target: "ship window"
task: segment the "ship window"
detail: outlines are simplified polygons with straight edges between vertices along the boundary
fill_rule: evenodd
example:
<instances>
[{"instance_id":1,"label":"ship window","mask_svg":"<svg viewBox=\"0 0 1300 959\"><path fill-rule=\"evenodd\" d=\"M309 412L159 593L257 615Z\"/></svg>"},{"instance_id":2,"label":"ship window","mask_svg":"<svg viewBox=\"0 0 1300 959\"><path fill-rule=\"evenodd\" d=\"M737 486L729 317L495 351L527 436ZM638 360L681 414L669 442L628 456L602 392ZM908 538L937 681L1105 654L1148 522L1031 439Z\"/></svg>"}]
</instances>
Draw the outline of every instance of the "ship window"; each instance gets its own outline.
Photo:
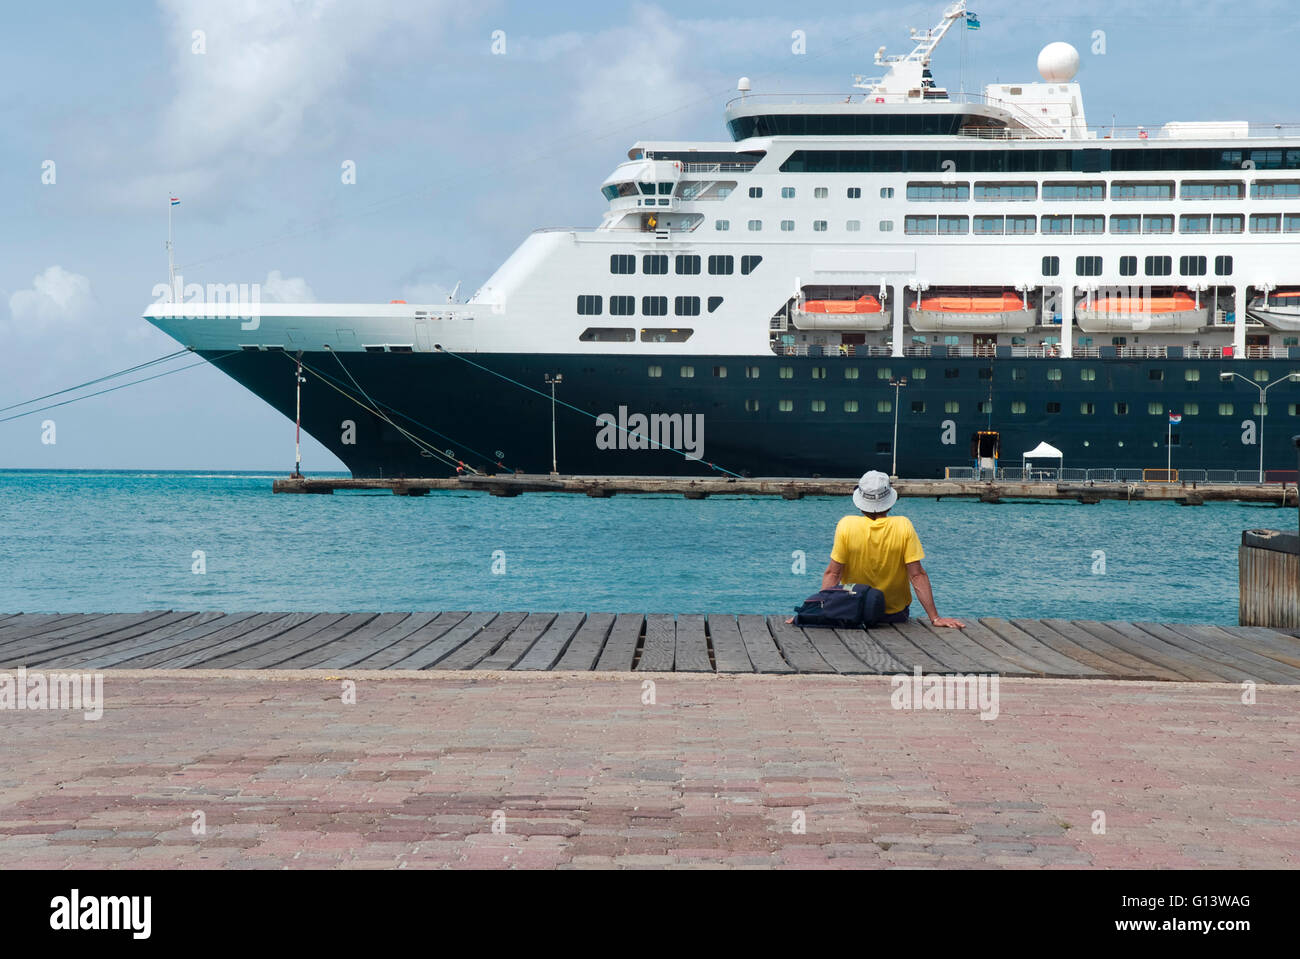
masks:
<instances>
[{"instance_id":1,"label":"ship window","mask_svg":"<svg viewBox=\"0 0 1300 959\"><path fill-rule=\"evenodd\" d=\"M950 379L955 378L959 378L960 374L960 368L945 368L944 373L945 378Z\"/></svg>"},{"instance_id":2,"label":"ship window","mask_svg":"<svg viewBox=\"0 0 1300 959\"><path fill-rule=\"evenodd\" d=\"M1141 217L1137 215L1112 215L1110 222L1110 232L1113 234L1136 234L1140 232L1141 228Z\"/></svg>"},{"instance_id":3,"label":"ship window","mask_svg":"<svg viewBox=\"0 0 1300 959\"><path fill-rule=\"evenodd\" d=\"M675 315L682 316L698 316L700 313L700 298L697 296L676 296L674 300L674 309Z\"/></svg>"},{"instance_id":4,"label":"ship window","mask_svg":"<svg viewBox=\"0 0 1300 959\"><path fill-rule=\"evenodd\" d=\"M1226 214L1224 215L1215 215L1213 219L1213 233L1220 234L1228 234L1243 233L1244 217L1240 214Z\"/></svg>"},{"instance_id":5,"label":"ship window","mask_svg":"<svg viewBox=\"0 0 1300 959\"><path fill-rule=\"evenodd\" d=\"M635 297L630 295L611 295L609 302L610 314L620 316L629 316L635 314Z\"/></svg>"},{"instance_id":6,"label":"ship window","mask_svg":"<svg viewBox=\"0 0 1300 959\"><path fill-rule=\"evenodd\" d=\"M1165 413L1164 404L1158 401L1148 403L1148 411L1149 415L1161 415Z\"/></svg>"},{"instance_id":7,"label":"ship window","mask_svg":"<svg viewBox=\"0 0 1300 959\"><path fill-rule=\"evenodd\" d=\"M1047 402L1045 406L1045 411L1050 414L1055 414L1060 412L1061 406L1059 402Z\"/></svg>"},{"instance_id":8,"label":"ship window","mask_svg":"<svg viewBox=\"0 0 1300 959\"><path fill-rule=\"evenodd\" d=\"M762 255L744 255L741 259L741 271L742 275L747 275L753 272L762 261Z\"/></svg>"},{"instance_id":9,"label":"ship window","mask_svg":"<svg viewBox=\"0 0 1300 959\"><path fill-rule=\"evenodd\" d=\"M859 411L859 402L856 400L845 400L843 403L844 412L849 413L855 413Z\"/></svg>"},{"instance_id":10,"label":"ship window","mask_svg":"<svg viewBox=\"0 0 1300 959\"><path fill-rule=\"evenodd\" d=\"M793 220L782 220L780 223L780 230L784 232L791 232L795 229L795 224Z\"/></svg>"},{"instance_id":11,"label":"ship window","mask_svg":"<svg viewBox=\"0 0 1300 959\"><path fill-rule=\"evenodd\" d=\"M1081 215L1074 217L1074 234L1101 234L1105 232L1105 215Z\"/></svg>"},{"instance_id":12,"label":"ship window","mask_svg":"<svg viewBox=\"0 0 1300 959\"><path fill-rule=\"evenodd\" d=\"M880 232L891 232L894 228L894 222L891 220L881 220L878 224L878 228Z\"/></svg>"},{"instance_id":13,"label":"ship window","mask_svg":"<svg viewBox=\"0 0 1300 959\"><path fill-rule=\"evenodd\" d=\"M1137 269L1137 257L1131 256L1120 256L1120 274L1123 276L1131 276L1136 275Z\"/></svg>"},{"instance_id":14,"label":"ship window","mask_svg":"<svg viewBox=\"0 0 1300 959\"><path fill-rule=\"evenodd\" d=\"M860 371L858 367L845 367L843 371L844 379L853 380L859 379L860 375Z\"/></svg>"},{"instance_id":15,"label":"ship window","mask_svg":"<svg viewBox=\"0 0 1300 959\"><path fill-rule=\"evenodd\" d=\"M1142 233L1147 234L1172 234L1174 230L1174 215L1143 215L1142 220Z\"/></svg>"},{"instance_id":16,"label":"ship window","mask_svg":"<svg viewBox=\"0 0 1300 959\"><path fill-rule=\"evenodd\" d=\"M1012 401L1010 411L1013 414L1024 414L1027 410L1027 405L1025 401Z\"/></svg>"},{"instance_id":17,"label":"ship window","mask_svg":"<svg viewBox=\"0 0 1300 959\"><path fill-rule=\"evenodd\" d=\"M1199 405L1196 403L1184 403L1183 408L1183 415L1187 416L1198 415L1199 413Z\"/></svg>"},{"instance_id":18,"label":"ship window","mask_svg":"<svg viewBox=\"0 0 1300 959\"><path fill-rule=\"evenodd\" d=\"M1284 215L1283 220L1283 231L1289 233L1300 232L1300 214L1289 213Z\"/></svg>"},{"instance_id":19,"label":"ship window","mask_svg":"<svg viewBox=\"0 0 1300 959\"><path fill-rule=\"evenodd\" d=\"M828 188L824 187L816 187L814 191L814 197L818 199L823 199L828 197Z\"/></svg>"},{"instance_id":20,"label":"ship window","mask_svg":"<svg viewBox=\"0 0 1300 959\"><path fill-rule=\"evenodd\" d=\"M648 376L651 378L662 378L662 367L658 365L650 365L648 368Z\"/></svg>"},{"instance_id":21,"label":"ship window","mask_svg":"<svg viewBox=\"0 0 1300 959\"><path fill-rule=\"evenodd\" d=\"M926 403L923 401L911 401L911 412L916 413L926 413Z\"/></svg>"},{"instance_id":22,"label":"ship window","mask_svg":"<svg viewBox=\"0 0 1300 959\"><path fill-rule=\"evenodd\" d=\"M934 235L937 231L937 217L932 215L907 215L905 219L905 233L911 235Z\"/></svg>"},{"instance_id":23,"label":"ship window","mask_svg":"<svg viewBox=\"0 0 1300 959\"><path fill-rule=\"evenodd\" d=\"M884 367L878 367L876 371L877 378L881 380L887 380L891 378L893 369Z\"/></svg>"},{"instance_id":24,"label":"ship window","mask_svg":"<svg viewBox=\"0 0 1300 959\"><path fill-rule=\"evenodd\" d=\"M1277 198L1300 198L1300 181L1291 180L1283 181L1259 181L1252 183L1251 192L1251 197L1260 199Z\"/></svg>"},{"instance_id":25,"label":"ship window","mask_svg":"<svg viewBox=\"0 0 1300 959\"><path fill-rule=\"evenodd\" d=\"M1233 272L1233 257L1229 255L1221 255L1215 257L1215 274L1218 276L1230 276Z\"/></svg>"},{"instance_id":26,"label":"ship window","mask_svg":"<svg viewBox=\"0 0 1300 959\"><path fill-rule=\"evenodd\" d=\"M813 223L813 228L815 232L823 232L827 230L827 220L815 220Z\"/></svg>"},{"instance_id":27,"label":"ship window","mask_svg":"<svg viewBox=\"0 0 1300 959\"><path fill-rule=\"evenodd\" d=\"M1244 195L1243 183L1239 181L1184 181L1180 187L1180 198L1185 199L1241 199ZM1254 196L1260 195L1252 191Z\"/></svg>"},{"instance_id":28,"label":"ship window","mask_svg":"<svg viewBox=\"0 0 1300 959\"><path fill-rule=\"evenodd\" d=\"M1204 276L1207 271L1207 258L1204 256L1181 256L1179 261L1180 269L1180 274L1184 276Z\"/></svg>"},{"instance_id":29,"label":"ship window","mask_svg":"<svg viewBox=\"0 0 1300 959\"><path fill-rule=\"evenodd\" d=\"M631 342L635 340L635 331L631 328L586 328L579 337L581 342Z\"/></svg>"},{"instance_id":30,"label":"ship window","mask_svg":"<svg viewBox=\"0 0 1300 959\"><path fill-rule=\"evenodd\" d=\"M666 315L667 311L667 298L664 296L643 296L642 299L641 311L643 316L659 316Z\"/></svg>"},{"instance_id":31,"label":"ship window","mask_svg":"<svg viewBox=\"0 0 1300 959\"><path fill-rule=\"evenodd\" d=\"M1211 216L1207 214L1196 214L1188 215L1180 216L1179 229L1181 233L1194 234L1209 234L1211 227Z\"/></svg>"},{"instance_id":32,"label":"ship window","mask_svg":"<svg viewBox=\"0 0 1300 959\"><path fill-rule=\"evenodd\" d=\"M1027 216L1010 215L1006 217L1006 233L1013 235L1023 235L1035 233L1036 225L1036 217L1031 215Z\"/></svg>"},{"instance_id":33,"label":"ship window","mask_svg":"<svg viewBox=\"0 0 1300 959\"><path fill-rule=\"evenodd\" d=\"M1031 201L1037 199L1037 185L1033 183L976 182L974 186L976 201L995 201L999 200L1016 201Z\"/></svg>"},{"instance_id":34,"label":"ship window","mask_svg":"<svg viewBox=\"0 0 1300 959\"><path fill-rule=\"evenodd\" d=\"M950 346L955 346L960 344L960 337L957 335L944 335L944 344Z\"/></svg>"},{"instance_id":35,"label":"ship window","mask_svg":"<svg viewBox=\"0 0 1300 959\"><path fill-rule=\"evenodd\" d=\"M1082 381L1086 381L1088 382L1095 381L1096 377L1096 370L1093 368L1082 368L1080 371L1080 377Z\"/></svg>"},{"instance_id":36,"label":"ship window","mask_svg":"<svg viewBox=\"0 0 1300 959\"><path fill-rule=\"evenodd\" d=\"M708 272L712 275L731 275L734 271L734 257L731 255L710 255L708 258Z\"/></svg>"},{"instance_id":37,"label":"ship window","mask_svg":"<svg viewBox=\"0 0 1300 959\"><path fill-rule=\"evenodd\" d=\"M698 275L701 271L701 257L698 255L692 255L680 254L675 257L675 265L676 273L680 275Z\"/></svg>"},{"instance_id":38,"label":"ship window","mask_svg":"<svg viewBox=\"0 0 1300 959\"><path fill-rule=\"evenodd\" d=\"M384 352L386 348L382 345L366 345L363 347L366 352Z\"/></svg>"},{"instance_id":39,"label":"ship window","mask_svg":"<svg viewBox=\"0 0 1300 959\"><path fill-rule=\"evenodd\" d=\"M944 404L944 409L945 413L960 413L960 404L956 401L946 401Z\"/></svg>"},{"instance_id":40,"label":"ship window","mask_svg":"<svg viewBox=\"0 0 1300 959\"><path fill-rule=\"evenodd\" d=\"M970 193L970 183L909 183L906 188L906 198L911 201L964 201L969 199Z\"/></svg>"},{"instance_id":41,"label":"ship window","mask_svg":"<svg viewBox=\"0 0 1300 959\"><path fill-rule=\"evenodd\" d=\"M390 345L388 348L390 352L399 353L410 353L414 351L413 345Z\"/></svg>"},{"instance_id":42,"label":"ship window","mask_svg":"<svg viewBox=\"0 0 1300 959\"><path fill-rule=\"evenodd\" d=\"M610 258L610 270L611 274L635 274L635 255L631 254L613 254Z\"/></svg>"},{"instance_id":43,"label":"ship window","mask_svg":"<svg viewBox=\"0 0 1300 959\"><path fill-rule=\"evenodd\" d=\"M1218 405L1218 413L1222 416L1230 416L1234 415L1234 408L1232 403L1222 403Z\"/></svg>"},{"instance_id":44,"label":"ship window","mask_svg":"<svg viewBox=\"0 0 1300 959\"><path fill-rule=\"evenodd\" d=\"M639 187L642 193L646 195L653 195L655 191L655 187L653 183L640 183Z\"/></svg>"},{"instance_id":45,"label":"ship window","mask_svg":"<svg viewBox=\"0 0 1300 959\"><path fill-rule=\"evenodd\" d=\"M856 199L861 197L861 187L848 187L846 193L847 198L852 199Z\"/></svg>"},{"instance_id":46,"label":"ship window","mask_svg":"<svg viewBox=\"0 0 1300 959\"><path fill-rule=\"evenodd\" d=\"M730 227L729 220L720 219L715 221L715 230L720 231L728 231Z\"/></svg>"},{"instance_id":47,"label":"ship window","mask_svg":"<svg viewBox=\"0 0 1300 959\"><path fill-rule=\"evenodd\" d=\"M658 193L662 196L668 196L672 194L674 186L673 182L660 182L658 185ZM661 204L665 203L665 200L660 200Z\"/></svg>"},{"instance_id":48,"label":"ship window","mask_svg":"<svg viewBox=\"0 0 1300 959\"><path fill-rule=\"evenodd\" d=\"M993 370L988 367L982 367L978 369L978 379L985 380L991 380L993 377Z\"/></svg>"},{"instance_id":49,"label":"ship window","mask_svg":"<svg viewBox=\"0 0 1300 959\"><path fill-rule=\"evenodd\" d=\"M892 187L882 187L880 190L880 197L883 199L893 199L896 190Z\"/></svg>"},{"instance_id":50,"label":"ship window","mask_svg":"<svg viewBox=\"0 0 1300 959\"><path fill-rule=\"evenodd\" d=\"M974 217L973 232L979 235L1001 235L1004 231L1004 217L998 216L981 215Z\"/></svg>"},{"instance_id":51,"label":"ship window","mask_svg":"<svg viewBox=\"0 0 1300 959\"><path fill-rule=\"evenodd\" d=\"M713 376L717 378L727 378L727 370L726 366L714 366L712 369Z\"/></svg>"},{"instance_id":52,"label":"ship window","mask_svg":"<svg viewBox=\"0 0 1300 959\"><path fill-rule=\"evenodd\" d=\"M888 413L892 412L892 401L887 399L878 400L876 406L876 411L880 413Z\"/></svg>"},{"instance_id":53,"label":"ship window","mask_svg":"<svg viewBox=\"0 0 1300 959\"><path fill-rule=\"evenodd\" d=\"M681 378L694 378L695 372L694 367L689 365L685 365L680 368L679 374Z\"/></svg>"},{"instance_id":54,"label":"ship window","mask_svg":"<svg viewBox=\"0 0 1300 959\"><path fill-rule=\"evenodd\" d=\"M1072 231L1072 217L1069 215L1044 215L1042 218L1042 232L1046 234L1069 235Z\"/></svg>"},{"instance_id":55,"label":"ship window","mask_svg":"<svg viewBox=\"0 0 1300 959\"><path fill-rule=\"evenodd\" d=\"M1127 338L1124 336L1112 336L1111 341L1111 345L1116 346L1124 346L1127 342Z\"/></svg>"},{"instance_id":56,"label":"ship window","mask_svg":"<svg viewBox=\"0 0 1300 959\"><path fill-rule=\"evenodd\" d=\"M847 220L845 226L847 232L858 232L861 228L861 221L857 220Z\"/></svg>"},{"instance_id":57,"label":"ship window","mask_svg":"<svg viewBox=\"0 0 1300 959\"><path fill-rule=\"evenodd\" d=\"M1101 183L1073 182L1045 182L1042 187L1042 199L1047 200L1105 200L1105 185Z\"/></svg>"},{"instance_id":58,"label":"ship window","mask_svg":"<svg viewBox=\"0 0 1300 959\"><path fill-rule=\"evenodd\" d=\"M1266 369L1257 369L1253 371L1253 376L1256 382L1264 383L1268 381L1269 377L1269 371Z\"/></svg>"},{"instance_id":59,"label":"ship window","mask_svg":"<svg viewBox=\"0 0 1300 959\"><path fill-rule=\"evenodd\" d=\"M1114 402L1114 411L1115 415L1127 415L1128 411L1128 404L1125 402Z\"/></svg>"},{"instance_id":60,"label":"ship window","mask_svg":"<svg viewBox=\"0 0 1300 959\"><path fill-rule=\"evenodd\" d=\"M1048 381L1060 381L1062 377L1062 372L1060 368L1049 368L1047 371L1046 377Z\"/></svg>"},{"instance_id":61,"label":"ship window","mask_svg":"<svg viewBox=\"0 0 1300 959\"><path fill-rule=\"evenodd\" d=\"M723 297L719 296L710 296L707 302L708 312L712 313L723 303Z\"/></svg>"},{"instance_id":62,"label":"ship window","mask_svg":"<svg viewBox=\"0 0 1300 959\"><path fill-rule=\"evenodd\" d=\"M778 410L784 412L789 412L793 410L793 401L786 399L778 401Z\"/></svg>"},{"instance_id":63,"label":"ship window","mask_svg":"<svg viewBox=\"0 0 1300 959\"><path fill-rule=\"evenodd\" d=\"M642 328L640 338L642 342L668 343L685 342L693 335L693 329L661 328Z\"/></svg>"},{"instance_id":64,"label":"ship window","mask_svg":"<svg viewBox=\"0 0 1300 959\"><path fill-rule=\"evenodd\" d=\"M1101 256L1080 256L1076 258L1076 274L1082 276L1099 276L1102 272L1103 263Z\"/></svg>"},{"instance_id":65,"label":"ship window","mask_svg":"<svg viewBox=\"0 0 1300 959\"><path fill-rule=\"evenodd\" d=\"M810 403L810 409L814 412L824 412L826 408L826 402L823 400L812 400Z\"/></svg>"},{"instance_id":66,"label":"ship window","mask_svg":"<svg viewBox=\"0 0 1300 959\"><path fill-rule=\"evenodd\" d=\"M1169 181L1157 182L1117 182L1112 185L1111 196L1113 200L1163 200L1172 199L1174 194L1174 183Z\"/></svg>"},{"instance_id":67,"label":"ship window","mask_svg":"<svg viewBox=\"0 0 1300 959\"><path fill-rule=\"evenodd\" d=\"M1200 369L1191 368L1184 371L1184 379L1188 382L1196 382L1200 380Z\"/></svg>"},{"instance_id":68,"label":"ship window","mask_svg":"<svg viewBox=\"0 0 1300 959\"><path fill-rule=\"evenodd\" d=\"M1146 256L1144 263L1144 269L1147 276L1169 276L1172 272L1172 258L1169 256Z\"/></svg>"},{"instance_id":69,"label":"ship window","mask_svg":"<svg viewBox=\"0 0 1300 959\"><path fill-rule=\"evenodd\" d=\"M911 374L913 380L922 380L926 379L927 371L925 368L913 368Z\"/></svg>"},{"instance_id":70,"label":"ship window","mask_svg":"<svg viewBox=\"0 0 1300 959\"><path fill-rule=\"evenodd\" d=\"M1022 381L1027 379L1027 370L1024 368L1013 368L1011 372L1011 379L1014 381Z\"/></svg>"},{"instance_id":71,"label":"ship window","mask_svg":"<svg viewBox=\"0 0 1300 959\"><path fill-rule=\"evenodd\" d=\"M745 377L751 379L757 379L760 375L760 368L756 366L747 366L745 369Z\"/></svg>"},{"instance_id":72,"label":"ship window","mask_svg":"<svg viewBox=\"0 0 1300 959\"><path fill-rule=\"evenodd\" d=\"M1055 276L1059 275L1060 267L1060 258L1057 256L1044 256L1042 259L1042 274L1045 276Z\"/></svg>"},{"instance_id":73,"label":"ship window","mask_svg":"<svg viewBox=\"0 0 1300 959\"><path fill-rule=\"evenodd\" d=\"M755 399L745 399L745 410L751 412L756 412L759 408L759 400Z\"/></svg>"},{"instance_id":74,"label":"ship window","mask_svg":"<svg viewBox=\"0 0 1300 959\"><path fill-rule=\"evenodd\" d=\"M763 194L763 187L750 187L748 191L749 198L761 198Z\"/></svg>"},{"instance_id":75,"label":"ship window","mask_svg":"<svg viewBox=\"0 0 1300 959\"><path fill-rule=\"evenodd\" d=\"M642 270L644 274L651 275L666 275L668 272L668 259L666 254L647 254L643 256L642 265Z\"/></svg>"},{"instance_id":76,"label":"ship window","mask_svg":"<svg viewBox=\"0 0 1300 959\"><path fill-rule=\"evenodd\" d=\"M598 295L577 295L577 311L579 315L600 315L602 311L603 298Z\"/></svg>"},{"instance_id":77,"label":"ship window","mask_svg":"<svg viewBox=\"0 0 1300 959\"><path fill-rule=\"evenodd\" d=\"M1084 415L1092 415L1095 411L1094 403L1085 401L1080 404L1080 413Z\"/></svg>"},{"instance_id":78,"label":"ship window","mask_svg":"<svg viewBox=\"0 0 1300 959\"><path fill-rule=\"evenodd\" d=\"M1251 214L1250 219L1250 232L1255 233L1281 233L1281 214Z\"/></svg>"},{"instance_id":79,"label":"ship window","mask_svg":"<svg viewBox=\"0 0 1300 959\"><path fill-rule=\"evenodd\" d=\"M793 368L788 366L779 367L779 379L793 379Z\"/></svg>"},{"instance_id":80,"label":"ship window","mask_svg":"<svg viewBox=\"0 0 1300 959\"><path fill-rule=\"evenodd\" d=\"M962 215L942 215L938 217L938 233L950 235L954 234L966 234L968 231L968 225L969 217Z\"/></svg>"},{"instance_id":81,"label":"ship window","mask_svg":"<svg viewBox=\"0 0 1300 959\"><path fill-rule=\"evenodd\" d=\"M826 379L827 368L825 367L816 366L811 368L811 377L814 379Z\"/></svg>"},{"instance_id":82,"label":"ship window","mask_svg":"<svg viewBox=\"0 0 1300 959\"><path fill-rule=\"evenodd\" d=\"M782 198L794 198L796 194L796 191L794 187L781 187L781 194Z\"/></svg>"},{"instance_id":83,"label":"ship window","mask_svg":"<svg viewBox=\"0 0 1300 959\"><path fill-rule=\"evenodd\" d=\"M1160 381L1164 380L1163 369L1156 368L1148 370L1148 378L1152 381Z\"/></svg>"},{"instance_id":84,"label":"ship window","mask_svg":"<svg viewBox=\"0 0 1300 959\"><path fill-rule=\"evenodd\" d=\"M762 221L757 219L752 219L748 221L748 231L755 232L761 231L762 227Z\"/></svg>"}]
</instances>

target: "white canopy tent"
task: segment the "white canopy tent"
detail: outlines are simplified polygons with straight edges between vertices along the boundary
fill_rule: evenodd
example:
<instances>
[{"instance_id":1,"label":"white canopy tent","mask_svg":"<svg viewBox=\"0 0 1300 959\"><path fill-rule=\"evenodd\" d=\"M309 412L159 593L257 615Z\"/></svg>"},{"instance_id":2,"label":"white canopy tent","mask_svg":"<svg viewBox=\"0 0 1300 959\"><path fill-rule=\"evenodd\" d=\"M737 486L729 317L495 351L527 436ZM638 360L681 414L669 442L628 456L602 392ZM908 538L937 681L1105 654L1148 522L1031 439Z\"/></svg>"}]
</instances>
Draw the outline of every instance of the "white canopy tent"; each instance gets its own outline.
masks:
<instances>
[{"instance_id":1,"label":"white canopy tent","mask_svg":"<svg viewBox=\"0 0 1300 959\"><path fill-rule=\"evenodd\" d=\"M1046 442L1041 442L1033 449L1022 454L1022 475L1028 479L1031 460L1054 459L1059 460L1058 467L1063 467L1063 453Z\"/></svg>"}]
</instances>

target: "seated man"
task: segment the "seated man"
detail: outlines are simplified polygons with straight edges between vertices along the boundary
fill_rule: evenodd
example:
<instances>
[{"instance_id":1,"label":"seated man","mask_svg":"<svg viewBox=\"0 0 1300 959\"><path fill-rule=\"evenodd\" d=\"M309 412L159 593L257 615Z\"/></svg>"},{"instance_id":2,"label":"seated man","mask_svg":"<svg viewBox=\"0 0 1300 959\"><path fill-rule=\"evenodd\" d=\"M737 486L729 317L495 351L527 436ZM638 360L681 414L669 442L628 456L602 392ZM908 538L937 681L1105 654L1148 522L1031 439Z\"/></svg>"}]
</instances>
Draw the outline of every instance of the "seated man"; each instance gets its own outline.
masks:
<instances>
[{"instance_id":1,"label":"seated man","mask_svg":"<svg viewBox=\"0 0 1300 959\"><path fill-rule=\"evenodd\" d=\"M960 620L938 617L929 578L921 563L924 553L912 523L904 516L888 517L888 513L897 500L897 492L891 488L888 475L872 470L863 476L853 494L854 504L864 515L843 517L837 524L830 562L823 576L821 589L831 589L842 583L866 584L880 590L885 596L886 622L906 622L912 597L909 581L934 627L965 628Z\"/></svg>"}]
</instances>

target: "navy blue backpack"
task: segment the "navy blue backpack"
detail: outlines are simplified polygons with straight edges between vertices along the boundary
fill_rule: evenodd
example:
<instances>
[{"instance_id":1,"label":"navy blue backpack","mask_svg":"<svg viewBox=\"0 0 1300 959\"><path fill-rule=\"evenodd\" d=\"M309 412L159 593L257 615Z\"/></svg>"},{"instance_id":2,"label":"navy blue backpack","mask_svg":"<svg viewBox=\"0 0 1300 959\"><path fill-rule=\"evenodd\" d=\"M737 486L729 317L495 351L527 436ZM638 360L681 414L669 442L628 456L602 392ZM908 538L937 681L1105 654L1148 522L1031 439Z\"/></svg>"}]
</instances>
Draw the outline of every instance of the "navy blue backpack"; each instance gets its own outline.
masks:
<instances>
[{"instance_id":1,"label":"navy blue backpack","mask_svg":"<svg viewBox=\"0 0 1300 959\"><path fill-rule=\"evenodd\" d=\"M800 626L841 628L869 628L879 624L885 616L885 598L881 591L865 584L847 584L836 588L822 590L807 599L801 606L796 608L794 624Z\"/></svg>"}]
</instances>

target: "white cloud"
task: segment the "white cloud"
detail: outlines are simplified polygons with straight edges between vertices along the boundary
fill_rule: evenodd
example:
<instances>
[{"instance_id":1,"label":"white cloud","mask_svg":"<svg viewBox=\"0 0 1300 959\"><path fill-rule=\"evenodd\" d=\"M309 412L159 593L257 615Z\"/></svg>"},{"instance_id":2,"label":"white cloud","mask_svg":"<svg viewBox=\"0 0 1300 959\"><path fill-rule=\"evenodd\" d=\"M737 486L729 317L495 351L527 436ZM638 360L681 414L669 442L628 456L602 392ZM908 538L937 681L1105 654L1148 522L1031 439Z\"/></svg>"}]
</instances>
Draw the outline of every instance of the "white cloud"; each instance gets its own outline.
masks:
<instances>
[{"instance_id":1,"label":"white cloud","mask_svg":"<svg viewBox=\"0 0 1300 959\"><path fill-rule=\"evenodd\" d=\"M71 272L58 265L52 265L34 277L31 288L17 291L9 297L9 307L14 323L17 327L40 328L59 323L77 322L85 316L94 302L89 279L82 275Z\"/></svg>"},{"instance_id":2,"label":"white cloud","mask_svg":"<svg viewBox=\"0 0 1300 959\"><path fill-rule=\"evenodd\" d=\"M268 274L266 281L260 286L261 302L278 303L305 303L316 302L316 297L304 278L300 277L287 278L283 276L279 270L272 270Z\"/></svg>"}]
</instances>

